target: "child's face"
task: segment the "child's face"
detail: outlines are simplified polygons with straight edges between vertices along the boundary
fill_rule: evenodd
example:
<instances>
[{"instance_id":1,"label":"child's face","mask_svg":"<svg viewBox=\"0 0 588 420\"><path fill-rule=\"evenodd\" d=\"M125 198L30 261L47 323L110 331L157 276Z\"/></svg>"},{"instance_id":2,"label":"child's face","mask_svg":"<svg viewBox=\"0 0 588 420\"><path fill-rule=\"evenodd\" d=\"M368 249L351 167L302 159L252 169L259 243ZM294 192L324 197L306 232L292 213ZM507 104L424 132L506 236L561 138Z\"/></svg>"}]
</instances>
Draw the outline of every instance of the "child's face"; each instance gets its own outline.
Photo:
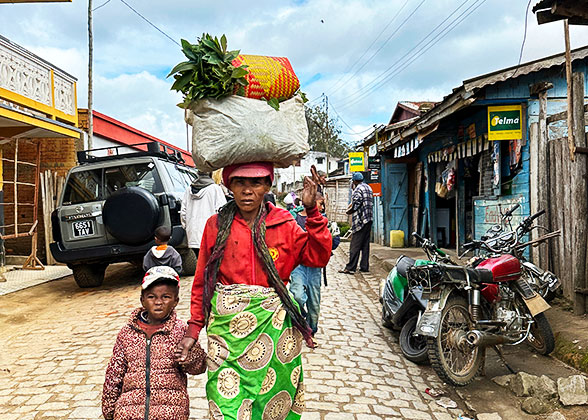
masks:
<instances>
[{"instance_id":1,"label":"child's face","mask_svg":"<svg viewBox=\"0 0 588 420\"><path fill-rule=\"evenodd\" d=\"M158 324L166 319L179 302L179 298L176 293L176 289L172 286L165 284L156 285L144 291L141 297L141 303L148 313L148 320L152 323Z\"/></svg>"},{"instance_id":2,"label":"child's face","mask_svg":"<svg viewBox=\"0 0 588 420\"><path fill-rule=\"evenodd\" d=\"M317 199L316 203L317 205L318 211L322 213L325 209L325 206L324 199Z\"/></svg>"}]
</instances>

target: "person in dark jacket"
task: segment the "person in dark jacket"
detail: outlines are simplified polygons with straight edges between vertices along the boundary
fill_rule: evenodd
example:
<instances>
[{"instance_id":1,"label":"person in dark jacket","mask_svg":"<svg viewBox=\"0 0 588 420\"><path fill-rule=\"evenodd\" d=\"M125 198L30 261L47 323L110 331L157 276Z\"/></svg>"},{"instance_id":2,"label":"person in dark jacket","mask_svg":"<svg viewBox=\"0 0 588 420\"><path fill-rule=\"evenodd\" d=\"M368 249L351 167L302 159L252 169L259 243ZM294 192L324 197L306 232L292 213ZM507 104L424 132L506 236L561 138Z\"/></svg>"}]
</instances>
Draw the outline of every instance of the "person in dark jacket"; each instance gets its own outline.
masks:
<instances>
[{"instance_id":1,"label":"person in dark jacket","mask_svg":"<svg viewBox=\"0 0 588 420\"><path fill-rule=\"evenodd\" d=\"M155 231L155 245L145 254L143 261L143 267L144 271L148 271L151 268L157 266L167 266L173 268L179 275L182 271L182 260L180 254L170 245L168 245L171 235L171 228L167 226L159 226Z\"/></svg>"},{"instance_id":2,"label":"person in dark jacket","mask_svg":"<svg viewBox=\"0 0 588 420\"><path fill-rule=\"evenodd\" d=\"M183 337L187 329L187 324L176 317L175 308L178 302L179 278L176 272L170 267L158 266L150 269L144 277L141 289L141 308L134 310L129 321L119 332L106 372L102 398L102 410L105 420L142 420L146 419L169 420L189 420L189 399L187 389L187 374L200 374L206 370L206 352L196 343L190 350L187 363L180 366L174 360L174 349Z\"/></svg>"}]
</instances>

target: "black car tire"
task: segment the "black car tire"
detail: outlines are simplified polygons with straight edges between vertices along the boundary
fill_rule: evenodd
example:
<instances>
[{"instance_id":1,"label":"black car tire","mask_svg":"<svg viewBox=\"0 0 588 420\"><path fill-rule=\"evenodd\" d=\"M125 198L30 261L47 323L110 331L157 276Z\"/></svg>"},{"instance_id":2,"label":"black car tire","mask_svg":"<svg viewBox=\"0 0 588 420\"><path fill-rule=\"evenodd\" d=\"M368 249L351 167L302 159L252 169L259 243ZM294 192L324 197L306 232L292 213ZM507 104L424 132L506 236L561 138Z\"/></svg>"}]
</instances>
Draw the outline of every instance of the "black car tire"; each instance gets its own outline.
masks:
<instances>
[{"instance_id":1,"label":"black car tire","mask_svg":"<svg viewBox=\"0 0 588 420\"><path fill-rule=\"evenodd\" d=\"M153 238L155 228L156 228L160 213L159 203L153 194L143 188L137 187L125 187L115 192L109 197L105 201L103 209L103 217L104 223L108 232L122 243L130 245L138 245L146 243Z\"/></svg>"},{"instance_id":2,"label":"black car tire","mask_svg":"<svg viewBox=\"0 0 588 420\"><path fill-rule=\"evenodd\" d=\"M106 264L80 264L71 266L73 273L74 278L77 284L81 288L87 288L98 287L102 285L105 276Z\"/></svg>"},{"instance_id":3,"label":"black car tire","mask_svg":"<svg viewBox=\"0 0 588 420\"><path fill-rule=\"evenodd\" d=\"M193 249L187 248L188 249L180 250L179 252L182 259L182 271L181 275L183 276L194 275L196 270L197 260L196 254Z\"/></svg>"}]
</instances>

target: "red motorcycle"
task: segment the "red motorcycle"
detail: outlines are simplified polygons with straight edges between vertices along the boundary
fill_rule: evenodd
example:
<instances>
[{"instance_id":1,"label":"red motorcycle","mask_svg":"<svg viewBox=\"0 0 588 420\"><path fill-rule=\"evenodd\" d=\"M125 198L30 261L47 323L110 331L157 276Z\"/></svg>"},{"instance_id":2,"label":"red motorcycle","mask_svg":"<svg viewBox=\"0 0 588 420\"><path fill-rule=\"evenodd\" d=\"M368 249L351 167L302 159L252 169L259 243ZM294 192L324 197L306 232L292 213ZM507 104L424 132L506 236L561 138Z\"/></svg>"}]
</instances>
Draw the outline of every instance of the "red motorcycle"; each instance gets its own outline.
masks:
<instances>
[{"instance_id":1,"label":"red motorcycle","mask_svg":"<svg viewBox=\"0 0 588 420\"><path fill-rule=\"evenodd\" d=\"M516 255L501 253L505 249L521 249L525 244L520 241L533 229L533 221L546 212L542 211L524 219L515 230L463 245L466 250L482 250L489 253L489 257L479 259L474 263L475 267L444 264L434 264L410 267L407 271L409 287L422 287L423 298L428 300L427 308L419 318L415 333L427 337L427 351L433 368L442 380L453 385L462 386L469 384L482 368L486 348L504 344L517 345L526 341L540 354L547 355L554 350L554 338L552 330L543 312L550 307L526 279L522 262Z\"/></svg>"}]
</instances>

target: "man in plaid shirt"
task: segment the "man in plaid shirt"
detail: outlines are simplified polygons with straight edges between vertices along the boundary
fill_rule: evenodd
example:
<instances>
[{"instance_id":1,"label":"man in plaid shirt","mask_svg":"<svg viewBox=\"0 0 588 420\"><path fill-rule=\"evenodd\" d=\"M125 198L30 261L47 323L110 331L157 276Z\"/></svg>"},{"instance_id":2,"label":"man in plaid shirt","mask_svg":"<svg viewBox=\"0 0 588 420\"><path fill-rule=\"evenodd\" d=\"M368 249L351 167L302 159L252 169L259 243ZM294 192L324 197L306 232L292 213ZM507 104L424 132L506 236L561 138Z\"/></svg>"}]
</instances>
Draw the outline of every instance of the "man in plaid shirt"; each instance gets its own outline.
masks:
<instances>
[{"instance_id":1,"label":"man in plaid shirt","mask_svg":"<svg viewBox=\"0 0 588 420\"><path fill-rule=\"evenodd\" d=\"M347 274L353 274L356 270L359 259L360 251L361 253L360 272L369 272L369 255L371 228L373 221L373 192L370 186L363 182L363 175L359 172L355 172L352 177L354 190L353 188L352 199L347 212L349 214L353 214L352 221L352 238L350 246L350 256L348 264L339 272Z\"/></svg>"}]
</instances>

